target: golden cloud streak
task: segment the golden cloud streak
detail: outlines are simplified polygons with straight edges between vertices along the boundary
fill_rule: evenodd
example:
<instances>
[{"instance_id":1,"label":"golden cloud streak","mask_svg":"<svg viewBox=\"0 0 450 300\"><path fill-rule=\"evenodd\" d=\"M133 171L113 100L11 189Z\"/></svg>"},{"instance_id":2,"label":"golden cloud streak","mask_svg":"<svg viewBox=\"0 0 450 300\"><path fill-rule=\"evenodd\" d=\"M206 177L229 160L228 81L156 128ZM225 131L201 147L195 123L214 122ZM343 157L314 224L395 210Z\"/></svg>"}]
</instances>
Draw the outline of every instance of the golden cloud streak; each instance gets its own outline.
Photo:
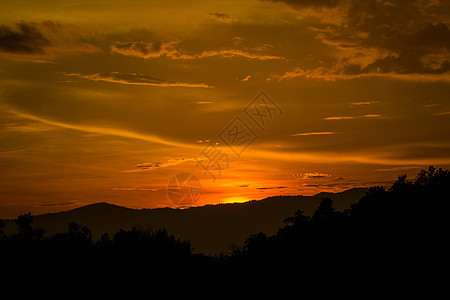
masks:
<instances>
[{"instance_id":1,"label":"golden cloud streak","mask_svg":"<svg viewBox=\"0 0 450 300\"><path fill-rule=\"evenodd\" d=\"M158 136L149 134L144 134L121 129L115 128L110 128L84 125L72 124L56 121L51 120L26 113L21 112L6 107L6 111L22 118L41 122L45 124L67 129L75 130L84 132L108 135L116 136L126 138L134 139L171 146L181 147L188 148L199 149L200 147L194 144L184 143L162 138Z\"/></svg>"},{"instance_id":2,"label":"golden cloud streak","mask_svg":"<svg viewBox=\"0 0 450 300\"><path fill-rule=\"evenodd\" d=\"M381 118L382 116L378 114L365 114L367 115L359 116L345 116L331 117L327 117L323 119L325 120L348 120L352 119L369 118Z\"/></svg>"},{"instance_id":3,"label":"golden cloud streak","mask_svg":"<svg viewBox=\"0 0 450 300\"><path fill-rule=\"evenodd\" d=\"M297 78L315 79L327 81L348 80L359 78L378 77L384 77L401 80L424 82L444 81L446 82L450 81L450 72L439 74L431 74L409 73L405 74L389 73L374 73L348 74L339 73L329 68L320 67L312 70L306 70L299 68L286 72L282 75L275 75L269 76L266 81L275 80L279 81Z\"/></svg>"},{"instance_id":4,"label":"golden cloud streak","mask_svg":"<svg viewBox=\"0 0 450 300\"><path fill-rule=\"evenodd\" d=\"M302 136L319 135L329 135L336 134L336 132L307 132L305 133L297 133L289 135L291 136Z\"/></svg>"},{"instance_id":5,"label":"golden cloud streak","mask_svg":"<svg viewBox=\"0 0 450 300\"><path fill-rule=\"evenodd\" d=\"M114 83L129 85L153 86L164 87L178 87L201 88L213 88L205 83L191 84L193 83L167 82L141 82L129 81L124 79L116 78L113 76L103 75L99 73L85 75L77 73L68 73L64 76L83 78L81 79L86 79L94 81Z\"/></svg>"},{"instance_id":6,"label":"golden cloud streak","mask_svg":"<svg viewBox=\"0 0 450 300\"><path fill-rule=\"evenodd\" d=\"M177 39L176 41L155 43L151 42L135 41L137 42L115 42L111 47L111 51L114 53L118 53L127 56L137 57L147 59L152 58L167 57L176 60L190 60L207 58L212 57L222 57L226 58L237 57L242 57L250 59L263 60L285 60L285 57L257 53L253 53L237 49L233 49L207 50L197 54L185 54L180 50L174 47L181 42Z\"/></svg>"}]
</instances>

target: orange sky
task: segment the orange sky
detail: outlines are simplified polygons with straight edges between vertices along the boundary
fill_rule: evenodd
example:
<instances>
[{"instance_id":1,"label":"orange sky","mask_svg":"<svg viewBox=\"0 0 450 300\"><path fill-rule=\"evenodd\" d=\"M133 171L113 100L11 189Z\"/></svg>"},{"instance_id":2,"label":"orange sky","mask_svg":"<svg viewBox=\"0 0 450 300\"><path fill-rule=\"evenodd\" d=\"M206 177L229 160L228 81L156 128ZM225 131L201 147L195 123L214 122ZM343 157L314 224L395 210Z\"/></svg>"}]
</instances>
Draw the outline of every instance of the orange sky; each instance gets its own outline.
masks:
<instances>
[{"instance_id":1,"label":"orange sky","mask_svg":"<svg viewBox=\"0 0 450 300\"><path fill-rule=\"evenodd\" d=\"M196 199L195 205L260 199L272 195L309 195L324 191L340 191L354 187L390 184L399 174L414 175L418 169L433 165L446 168L450 165L450 2L435 0L396 1L318 0L180 1L74 1L16 1L0 2L0 218L11 218L28 211L36 214L65 210L100 201L136 208L174 206L167 194L167 186L174 176L183 172L197 176L202 188L201 198ZM204 154L208 141L214 141L215 150L225 154L228 160L220 162L224 170L212 170L213 158ZM249 105L250 110L277 108L261 128L244 110ZM239 156L226 142L226 132L234 129L247 129L238 147ZM251 102L264 90L273 102Z\"/></svg>"}]
</instances>

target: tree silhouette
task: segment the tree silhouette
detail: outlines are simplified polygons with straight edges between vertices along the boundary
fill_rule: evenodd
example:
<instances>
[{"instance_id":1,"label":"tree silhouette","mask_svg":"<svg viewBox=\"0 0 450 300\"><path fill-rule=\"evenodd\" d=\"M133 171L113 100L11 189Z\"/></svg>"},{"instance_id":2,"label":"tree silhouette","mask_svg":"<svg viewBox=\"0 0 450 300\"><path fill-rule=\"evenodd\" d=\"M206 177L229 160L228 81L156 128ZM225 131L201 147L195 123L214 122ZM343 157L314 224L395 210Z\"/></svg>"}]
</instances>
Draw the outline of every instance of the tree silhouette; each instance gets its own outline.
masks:
<instances>
[{"instance_id":1,"label":"tree silhouette","mask_svg":"<svg viewBox=\"0 0 450 300\"><path fill-rule=\"evenodd\" d=\"M393 183L389 190L390 192L397 193L405 193L410 192L413 187L413 182L407 179L407 175L405 174L403 174L398 177L397 181Z\"/></svg>"},{"instance_id":2,"label":"tree silhouette","mask_svg":"<svg viewBox=\"0 0 450 300\"><path fill-rule=\"evenodd\" d=\"M412 268L410 266L424 264L437 257L443 257L444 237L448 235L448 199L450 199L450 175L448 171L431 167L426 170L420 171L414 181L408 180L407 175L400 175L387 191L383 186L375 186L369 189L361 199L344 212L335 211L332 200L324 197L311 217L307 216L300 210L284 220L285 226L279 229L275 235L266 237L264 234L252 235L246 241L241 252L234 251L233 255L239 255L240 259L234 261L256 261L260 264L285 265L285 269L302 269L305 273L323 270L331 272L340 268L353 269L357 273L395 269L398 273Z\"/></svg>"},{"instance_id":3,"label":"tree silhouette","mask_svg":"<svg viewBox=\"0 0 450 300\"><path fill-rule=\"evenodd\" d=\"M299 209L299 210L296 211L293 217L288 217L283 220L284 223L288 225L297 226L301 225L302 224L306 224L310 222L310 217L306 216L305 216L303 211Z\"/></svg>"},{"instance_id":4,"label":"tree silhouette","mask_svg":"<svg viewBox=\"0 0 450 300\"><path fill-rule=\"evenodd\" d=\"M18 229L19 234L24 235L29 235L32 230L32 226L31 225L33 221L33 219L30 212L29 214L25 214L18 216L18 217L15 221L16 224Z\"/></svg>"},{"instance_id":5,"label":"tree silhouette","mask_svg":"<svg viewBox=\"0 0 450 300\"><path fill-rule=\"evenodd\" d=\"M4 219L0 219L0 239L3 239L5 234L4 233L5 224L3 220Z\"/></svg>"},{"instance_id":6,"label":"tree silhouette","mask_svg":"<svg viewBox=\"0 0 450 300\"><path fill-rule=\"evenodd\" d=\"M97 248L101 248L106 249L110 248L112 245L112 240L108 233L105 233L101 235L99 240L97 240L96 245Z\"/></svg>"},{"instance_id":7,"label":"tree silhouette","mask_svg":"<svg viewBox=\"0 0 450 300\"><path fill-rule=\"evenodd\" d=\"M70 242L82 244L88 244L88 245L92 244L93 240L92 239L92 234L91 230L87 227L83 226L80 225L75 222L71 222L68 226L68 239Z\"/></svg>"},{"instance_id":8,"label":"tree silhouette","mask_svg":"<svg viewBox=\"0 0 450 300\"><path fill-rule=\"evenodd\" d=\"M20 239L29 240L41 240L43 237L45 233L45 229L41 228L33 229L31 225L33 222L33 218L31 214L32 213L29 213L18 216L18 218L14 220L17 226L18 231L18 235Z\"/></svg>"},{"instance_id":9,"label":"tree silhouette","mask_svg":"<svg viewBox=\"0 0 450 300\"><path fill-rule=\"evenodd\" d=\"M113 248L125 252L141 253L145 252L149 255L157 255L161 258L170 256L174 257L189 256L192 251L192 247L189 241L183 241L174 237L173 235L169 235L166 229L160 229L154 230L150 228L145 228L138 226L134 226L129 230L120 230L113 236L112 243Z\"/></svg>"},{"instance_id":10,"label":"tree silhouette","mask_svg":"<svg viewBox=\"0 0 450 300\"><path fill-rule=\"evenodd\" d=\"M265 250L267 246L267 238L266 234L262 233L258 233L250 236L247 238L244 244L243 250L248 254L253 255L259 255L261 251Z\"/></svg>"},{"instance_id":11,"label":"tree silhouette","mask_svg":"<svg viewBox=\"0 0 450 300\"><path fill-rule=\"evenodd\" d=\"M317 223L326 222L331 219L337 216L338 214L333 206L333 202L332 199L328 198L323 198L319 204L318 208L316 210L313 215L311 221Z\"/></svg>"}]
</instances>

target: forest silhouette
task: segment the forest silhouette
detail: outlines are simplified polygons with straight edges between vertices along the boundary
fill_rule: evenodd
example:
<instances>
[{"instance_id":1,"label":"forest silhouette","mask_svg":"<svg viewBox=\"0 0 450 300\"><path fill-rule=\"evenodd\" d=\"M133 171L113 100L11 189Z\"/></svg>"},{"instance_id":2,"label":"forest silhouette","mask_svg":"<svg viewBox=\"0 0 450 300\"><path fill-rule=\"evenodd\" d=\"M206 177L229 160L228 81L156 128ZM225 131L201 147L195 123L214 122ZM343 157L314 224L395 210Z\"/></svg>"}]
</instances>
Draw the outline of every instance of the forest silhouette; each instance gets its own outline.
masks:
<instances>
[{"instance_id":1,"label":"forest silhouette","mask_svg":"<svg viewBox=\"0 0 450 300\"><path fill-rule=\"evenodd\" d=\"M30 270L35 270L36 279L64 281L79 278L86 280L130 280L154 277L173 278L173 274L189 276L189 271L203 272L207 277L216 274L239 276L250 273L262 276L277 276L289 274L302 278L340 276L344 269L354 279L383 272L384 277L415 274L419 270L423 272L441 263L447 255L445 246L448 235L448 202L450 198L450 172L446 170L430 167L419 172L414 180L410 180L403 174L387 189L378 185L370 188L362 198L348 209L341 211L335 210L331 198L323 198L311 217L299 210L292 216L286 216L284 224L275 235L268 236L262 232L249 236L241 247L234 246L219 255L193 254L191 241L178 239L162 228L135 226L128 230L121 229L113 235L105 234L95 240L89 228L73 222L68 224L66 232L46 236L44 228L33 228L33 216L29 213L16 218L17 234L4 234L4 222L0 219L0 250L2 261L1 277L9 278L31 276Z\"/></svg>"}]
</instances>

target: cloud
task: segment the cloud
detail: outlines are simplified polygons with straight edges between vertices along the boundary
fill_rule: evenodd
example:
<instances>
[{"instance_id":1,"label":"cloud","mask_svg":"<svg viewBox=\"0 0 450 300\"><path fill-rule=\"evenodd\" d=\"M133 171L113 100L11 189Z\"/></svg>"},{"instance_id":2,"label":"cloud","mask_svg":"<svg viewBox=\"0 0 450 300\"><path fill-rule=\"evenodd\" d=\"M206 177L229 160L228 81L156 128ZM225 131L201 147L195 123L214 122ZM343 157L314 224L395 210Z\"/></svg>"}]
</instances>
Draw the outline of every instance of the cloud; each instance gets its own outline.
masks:
<instances>
[{"instance_id":1,"label":"cloud","mask_svg":"<svg viewBox=\"0 0 450 300\"><path fill-rule=\"evenodd\" d=\"M324 118L324 120L348 120L353 119L370 118L381 118L382 116L383 115L375 114L365 114L367 115L359 116L346 116L328 117Z\"/></svg>"},{"instance_id":2,"label":"cloud","mask_svg":"<svg viewBox=\"0 0 450 300\"><path fill-rule=\"evenodd\" d=\"M220 22L225 23L229 23L233 21L235 20L231 18L230 15L229 15L225 13L208 13L209 16Z\"/></svg>"},{"instance_id":3,"label":"cloud","mask_svg":"<svg viewBox=\"0 0 450 300\"><path fill-rule=\"evenodd\" d=\"M223 49L219 50L212 50L204 51L197 55L192 56L192 58L204 58L217 56L222 57L228 58L235 57L242 57L250 59L263 60L283 60L286 58L279 56L270 55L259 53L253 53L241 50L235 49Z\"/></svg>"},{"instance_id":4,"label":"cloud","mask_svg":"<svg viewBox=\"0 0 450 300\"><path fill-rule=\"evenodd\" d=\"M215 102L211 101L193 101L195 102L190 102L187 104L195 104L199 105L204 104L211 104Z\"/></svg>"},{"instance_id":5,"label":"cloud","mask_svg":"<svg viewBox=\"0 0 450 300\"><path fill-rule=\"evenodd\" d=\"M310 27L311 32L316 33L316 39L327 45L337 53L336 58L330 65L311 68L306 68L298 66L280 75L275 75L268 78L282 80L300 77L333 81L352 78L379 76L425 81L450 80L450 47L449 4L437 1L413 0L414 1L399 0L394 2L373 0L361 1L357 0L335 1L318 1L315 5L308 1L283 0L270 2L279 2L293 8L295 12L301 15L308 11L314 10L319 16L320 24ZM341 16L342 23L329 24L326 13L320 14L321 9L328 7L337 7Z\"/></svg>"},{"instance_id":6,"label":"cloud","mask_svg":"<svg viewBox=\"0 0 450 300\"><path fill-rule=\"evenodd\" d=\"M2 107L7 112L15 115L18 117L29 120L37 121L48 125L66 129L74 130L91 133L108 135L140 140L143 141L152 142L164 145L179 147L183 147L187 148L198 149L199 148L194 145L180 142L160 137L160 136L149 134L145 134L117 128L102 127L96 126L77 124L68 123L57 121L52 120L27 113L21 112L9 107Z\"/></svg>"},{"instance_id":7,"label":"cloud","mask_svg":"<svg viewBox=\"0 0 450 300\"><path fill-rule=\"evenodd\" d=\"M138 41L128 42L117 41L111 46L111 50L113 53L117 53L128 56L144 58L144 59L161 57L163 56L172 57L179 52L174 48L180 41L163 42L165 41L151 42Z\"/></svg>"},{"instance_id":8,"label":"cloud","mask_svg":"<svg viewBox=\"0 0 450 300\"><path fill-rule=\"evenodd\" d=\"M263 0L261 1L268 2L279 3L291 7L295 9L301 9L313 7L318 8L329 7L333 7L337 5L340 1L341 0Z\"/></svg>"},{"instance_id":9,"label":"cloud","mask_svg":"<svg viewBox=\"0 0 450 300\"><path fill-rule=\"evenodd\" d=\"M102 50L94 45L85 41L91 39L98 39L98 36L93 33L81 30L75 26L67 24L63 24L53 21L45 21L40 23L30 22L22 22L15 24L15 28L4 25L0 26L0 52L9 55L23 57L48 57L52 58L58 56L75 52L94 53L102 52ZM43 62L47 61L35 59L30 61Z\"/></svg>"},{"instance_id":10,"label":"cloud","mask_svg":"<svg viewBox=\"0 0 450 300\"><path fill-rule=\"evenodd\" d=\"M354 106L369 105L379 103L379 101L364 101L360 102L354 102L350 103L350 106Z\"/></svg>"},{"instance_id":11,"label":"cloud","mask_svg":"<svg viewBox=\"0 0 450 300\"><path fill-rule=\"evenodd\" d=\"M399 171L413 169L418 169L422 166L400 166L400 167L382 168L375 169L375 171L379 172L392 171Z\"/></svg>"},{"instance_id":12,"label":"cloud","mask_svg":"<svg viewBox=\"0 0 450 300\"><path fill-rule=\"evenodd\" d=\"M199 53L193 54L187 54L176 46L180 43L179 39L174 41L168 42L161 41L159 42L146 42L142 41L132 42L115 42L111 47L111 51L114 53L118 53L127 56L137 57L147 59L165 57L176 60L190 60L207 58L212 57L222 57L226 58L237 57L242 57L250 59L263 60L279 60L286 59L283 57L271 55L258 52L249 52L237 49L229 49L225 48L218 50L205 50Z\"/></svg>"},{"instance_id":13,"label":"cloud","mask_svg":"<svg viewBox=\"0 0 450 300\"><path fill-rule=\"evenodd\" d=\"M22 22L16 24L17 30L12 29L9 27L4 25L0 26L0 51L13 54L43 54L46 46L50 45L50 41L46 38L43 35L37 27L36 24L30 23L26 23Z\"/></svg>"},{"instance_id":14,"label":"cloud","mask_svg":"<svg viewBox=\"0 0 450 300\"><path fill-rule=\"evenodd\" d=\"M311 70L307 70L300 68L296 68L281 75L273 75L268 77L267 80L271 80L276 79L280 81L288 79L300 78L313 79L328 81L346 80L358 78L373 77L387 77L395 79L419 81L425 82L432 81L450 81L450 72L434 73L405 73L401 74L393 72L379 73L380 69L378 69L374 72L357 71L352 74L336 67L339 65L343 65L347 68L355 67L357 70L361 67L357 64L352 65L344 63L337 63L336 65L330 68L320 67Z\"/></svg>"},{"instance_id":15,"label":"cloud","mask_svg":"<svg viewBox=\"0 0 450 300\"><path fill-rule=\"evenodd\" d=\"M26 124L22 122L17 122L13 123L9 123L5 124L3 129L8 132L32 133L40 132L55 131L59 130L59 128L57 127L37 122L35 123L30 123Z\"/></svg>"},{"instance_id":16,"label":"cloud","mask_svg":"<svg viewBox=\"0 0 450 300\"><path fill-rule=\"evenodd\" d=\"M284 189L289 187L284 186L280 186L278 187L257 187L256 189L262 190L277 189Z\"/></svg>"},{"instance_id":17,"label":"cloud","mask_svg":"<svg viewBox=\"0 0 450 300\"><path fill-rule=\"evenodd\" d=\"M447 111L445 112L434 113L436 114L433 114L437 116L450 115L450 111Z\"/></svg>"},{"instance_id":18,"label":"cloud","mask_svg":"<svg viewBox=\"0 0 450 300\"><path fill-rule=\"evenodd\" d=\"M245 82L249 80L252 76L253 75L247 75L246 77L240 80L240 81Z\"/></svg>"},{"instance_id":19,"label":"cloud","mask_svg":"<svg viewBox=\"0 0 450 300\"><path fill-rule=\"evenodd\" d=\"M423 107L428 108L440 106L442 106L442 104L434 103L430 104L424 104Z\"/></svg>"},{"instance_id":20,"label":"cloud","mask_svg":"<svg viewBox=\"0 0 450 300\"><path fill-rule=\"evenodd\" d=\"M71 206L80 205L81 203L77 201L73 200L73 201L64 202L48 203L41 203L37 204L37 206L46 207L52 207L67 206Z\"/></svg>"},{"instance_id":21,"label":"cloud","mask_svg":"<svg viewBox=\"0 0 450 300\"><path fill-rule=\"evenodd\" d=\"M305 133L300 133L290 134L290 136L302 136L319 135L329 135L336 134L336 132L307 132Z\"/></svg>"},{"instance_id":22,"label":"cloud","mask_svg":"<svg viewBox=\"0 0 450 300\"><path fill-rule=\"evenodd\" d=\"M152 170L174 166L187 162L196 162L201 161L206 159L208 158L196 158L178 157L180 158L171 159L166 162L162 163L159 162L155 163L143 163L136 165L137 169L127 170L122 171L122 172L131 173Z\"/></svg>"},{"instance_id":23,"label":"cloud","mask_svg":"<svg viewBox=\"0 0 450 300\"><path fill-rule=\"evenodd\" d=\"M150 191L157 192L155 191L160 191L162 190L158 188L140 187L115 187L111 189L114 191Z\"/></svg>"},{"instance_id":24,"label":"cloud","mask_svg":"<svg viewBox=\"0 0 450 300\"><path fill-rule=\"evenodd\" d=\"M313 179L329 177L331 176L330 174L317 172L311 172L307 173L299 173L292 175L296 178L307 179Z\"/></svg>"},{"instance_id":25,"label":"cloud","mask_svg":"<svg viewBox=\"0 0 450 300\"><path fill-rule=\"evenodd\" d=\"M193 83L173 82L167 81L157 78L146 75L133 73L123 74L116 72L111 72L109 73L105 73L85 74L85 75L78 73L66 73L65 76L74 77L95 81L114 83L129 85L159 86L160 87L180 87L203 88L213 88L205 83Z\"/></svg>"}]
</instances>

